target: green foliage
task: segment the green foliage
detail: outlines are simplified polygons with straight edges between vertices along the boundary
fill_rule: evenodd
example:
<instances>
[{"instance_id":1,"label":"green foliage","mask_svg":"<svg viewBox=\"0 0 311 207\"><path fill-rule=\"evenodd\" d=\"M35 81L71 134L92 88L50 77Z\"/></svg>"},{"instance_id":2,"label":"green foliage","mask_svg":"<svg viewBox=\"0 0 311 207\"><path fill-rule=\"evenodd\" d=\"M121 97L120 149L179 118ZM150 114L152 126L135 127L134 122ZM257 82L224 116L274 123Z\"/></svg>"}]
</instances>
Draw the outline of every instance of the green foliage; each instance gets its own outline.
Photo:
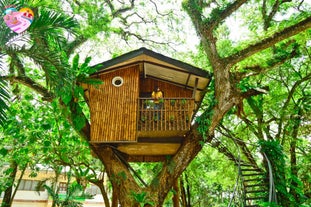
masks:
<instances>
[{"instance_id":1,"label":"green foliage","mask_svg":"<svg viewBox=\"0 0 311 207\"><path fill-rule=\"evenodd\" d=\"M204 99L204 103L203 104L207 106L202 107L204 111L201 115L196 118L196 122L200 125L198 127L198 131L201 135L202 134L204 141L205 141L207 137L206 133L208 132L210 124L211 124L211 119L213 115L214 112L213 109L216 104L217 103L213 92L211 92L213 93L207 93ZM212 80L210 84L210 86L212 90L213 91L214 85L214 80Z\"/></svg>"},{"instance_id":2,"label":"green foliage","mask_svg":"<svg viewBox=\"0 0 311 207\"><path fill-rule=\"evenodd\" d=\"M286 165L285 158L286 156L283 150L283 149L282 145L277 141L273 140L264 141L266 140L260 140L259 143L262 153L265 153L269 160L272 166L272 170L274 178L274 182L276 187L277 194L279 199L284 199L279 202L285 204L288 202L284 198L291 199L292 195L290 195L287 191L287 183L285 178L286 172Z\"/></svg>"},{"instance_id":3,"label":"green foliage","mask_svg":"<svg viewBox=\"0 0 311 207\"><path fill-rule=\"evenodd\" d=\"M68 183L68 187L66 193L67 194L58 194L58 191L54 191L56 190L52 187L45 184L43 186L47 191L49 195L53 200L54 201L56 206L59 207L82 207L83 205L80 201L86 200L84 199L87 198L91 198L90 195L85 195L83 192L82 186L75 182L71 183Z\"/></svg>"},{"instance_id":4,"label":"green foliage","mask_svg":"<svg viewBox=\"0 0 311 207\"><path fill-rule=\"evenodd\" d=\"M6 112L4 112L8 109L7 102L9 98L9 95L7 90L6 83L2 80L0 78L0 125L3 125L6 118ZM0 60L1 58L1 53L0 55ZM0 72L1 70L1 66L0 67ZM0 64L1 65L1 61Z\"/></svg>"},{"instance_id":5,"label":"green foliage","mask_svg":"<svg viewBox=\"0 0 311 207\"><path fill-rule=\"evenodd\" d=\"M85 125L87 120L86 119L82 104L84 101L84 90L81 84L100 84L103 82L100 80L89 78L89 75L97 71L100 66L92 67L88 66L91 60L90 56L86 58L83 63L80 64L79 61L80 59L78 54L73 57L70 73L71 73L71 83L68 83L66 87L61 90L60 96L63 102L71 111L71 119L74 126L77 131L80 131Z\"/></svg>"},{"instance_id":6,"label":"green foliage","mask_svg":"<svg viewBox=\"0 0 311 207\"><path fill-rule=\"evenodd\" d=\"M191 197L191 204L194 206L228 206L229 199L226 195L232 192L234 188L235 182L236 177L238 173L233 163L227 159L224 155L219 153L216 149L212 148L208 145L204 145L203 149L187 168L180 178L183 182L184 187L186 190L187 186L190 190L190 195L186 195Z\"/></svg>"},{"instance_id":7,"label":"green foliage","mask_svg":"<svg viewBox=\"0 0 311 207\"><path fill-rule=\"evenodd\" d=\"M60 36L60 32L67 31L73 34L75 34L75 28L77 28L78 24L78 23L74 18L70 17L63 13L59 11L55 11L45 7L40 7L39 12L34 19L33 23L31 24L30 31L37 35L45 35L48 39L49 40L57 44L63 40L63 38L61 34ZM39 33L42 32L41 34Z\"/></svg>"},{"instance_id":8,"label":"green foliage","mask_svg":"<svg viewBox=\"0 0 311 207\"><path fill-rule=\"evenodd\" d=\"M102 82L101 80L97 79L93 79L89 78L89 75L95 73L101 66L100 64L93 67L92 67L89 65L91 61L91 57L87 57L82 64L79 64L80 58L79 54L76 54L73 59L72 62L72 66L71 70L74 71L77 83L96 84L101 84Z\"/></svg>"},{"instance_id":9,"label":"green foliage","mask_svg":"<svg viewBox=\"0 0 311 207\"><path fill-rule=\"evenodd\" d=\"M84 1L86 2L81 2L78 4L71 4L71 9L72 7L73 12L80 20L80 32L84 34L85 37L90 38L96 38L96 35L100 32L105 33L103 34L109 35L110 31L111 31L110 24L112 20L112 19L107 9L108 6L104 3L99 3L91 1Z\"/></svg>"},{"instance_id":10,"label":"green foliage","mask_svg":"<svg viewBox=\"0 0 311 207\"><path fill-rule=\"evenodd\" d=\"M162 33L179 36L179 30L171 32L147 28L151 22L159 25L160 20L151 13L147 12L148 2L135 2L133 9L128 5L117 5L94 1L67 1L62 6L60 1L7 1L0 1L2 8L9 4L14 4L19 8L25 3L36 10L36 18L32 25L26 33L17 36L4 24L0 24L0 54L10 55L11 67L11 76L20 75L19 61L26 71L25 75L36 82L31 86L42 86L52 97L61 99L67 109L59 110L57 100L43 107L39 97L23 96L16 97L21 103L10 108L9 119L1 118L6 101L0 103L0 121L5 120L5 126L1 130L1 138L0 155L2 164L11 159L17 160L19 165L23 166L37 162L52 165L57 165L77 163L82 160L89 160L87 146L75 133L67 121L63 119L63 115L70 117L77 130L81 129L87 121L83 115L84 110L83 89L80 84L85 83L90 84L99 82L89 79L89 74L95 69L88 66L92 59L86 58L83 63L79 65L79 56L74 56L70 65L70 56L80 44L92 38L102 38L112 33L120 35L127 41L131 40L129 33L147 45L146 39L151 38L155 35L141 36L133 30L136 25L136 31L154 31L158 40ZM207 34L215 36L217 54L211 54L215 57L225 57L260 40L264 37L271 36L272 32L293 24L310 15L310 6L304 1L289 2L284 0L271 22L272 27L266 31L262 31L263 15L262 2L256 1L241 6L238 11L234 12L238 2L185 0L182 5L190 15L194 14L196 18L194 22L196 27L217 26ZM258 108L262 109L262 119L255 117L250 109L245 109L252 126L247 126L240 122L230 114L226 123L235 132L243 138L252 143L257 135L265 135L269 138L276 133L266 133L277 126L284 126L288 130L279 129L290 133L293 128L285 120L291 116L290 111L296 112L295 107L290 106L280 114L282 104L286 101L288 90L295 84L286 81L296 77L307 77L310 66L305 64L305 73L296 69L297 64L292 60L277 74L264 74L266 79L245 79L237 85L243 92L262 82L270 83L268 76L272 80L280 77L285 86L275 82L271 83L274 88L262 104L255 98L250 99L249 103ZM194 195L203 199L203 193L208 194L206 206L216 205L221 201L211 196L230 192L231 185L224 184L231 175L227 168L228 164L210 151L211 156L204 154L199 165L194 165L193 172L199 169L203 172L192 174L191 186L197 185ZM296 44L289 45L285 42L280 44L274 44L273 48L258 53L237 64L238 71L253 73L246 66L262 66L266 71L290 56ZM200 132L206 137L216 101L212 93L209 93L201 110L202 115L198 119ZM235 42L230 40L230 32L221 18L226 8L231 8L227 18L235 18L248 31L240 30L240 39ZM309 94L305 91L301 90L294 95L300 94L307 97L300 106L307 112L303 116L303 132L299 132L299 137L309 137L309 117L310 105L308 101ZM205 52L213 52L204 48L191 63L211 69L211 65ZM100 47L99 51L108 50L115 54L121 54L122 45L107 41L105 47ZM171 29L175 25L181 25L183 34L186 30L180 18L175 17L175 13L171 12L161 17L176 18L176 22L170 21L165 22ZM141 166L148 169L139 171L147 177L159 173L163 166L146 166ZM302 164L299 172L306 187L310 182L307 167ZM310 31L300 35L296 35L295 40L300 44L309 42L310 36ZM277 136L281 141L286 153L289 144L287 134ZM129 20L136 19L141 17L144 27L138 26ZM301 154L305 153L308 145L299 144L299 149ZM13 43L16 39L26 43L23 48ZM274 1L266 1L268 12L272 9ZM142 194L137 195L137 201L143 202L146 195ZM125 173L117 174L119 180L127 179ZM183 41L176 41L169 35L169 41L177 45ZM310 155L299 156L299 164ZM309 58L300 56L295 62L299 62ZM279 117L283 117L284 123L275 121ZM214 44L205 37L202 42ZM161 13L161 7L156 7L157 14ZM308 89L309 82L300 87ZM76 17L69 17L66 13L73 13ZM286 73L287 69L295 71L297 73ZM7 186L2 178L0 186ZM298 182L298 177L287 177ZM201 37L208 33L198 31ZM300 55L303 50L300 48L296 55ZM288 98L296 103L296 97ZM208 24L217 22L221 20L219 25ZM116 24L111 29L112 19ZM140 11L144 12L147 16L141 16ZM0 85L0 99L3 92ZM189 56L190 52L186 50L185 54ZM13 148L4 148L9 144ZM276 160L278 165L284 163ZM193 47L193 36L190 43ZM65 5L67 11L62 11ZM122 17L122 11L127 11ZM229 176L221 177L224 173ZM197 179L201 182L194 184ZM115 38L118 43L121 39ZM210 90L214 91L213 84ZM170 2L164 2L166 6ZM285 173L280 167L281 173ZM125 25L122 30L121 24ZM135 42L134 46L140 45Z\"/></svg>"},{"instance_id":11,"label":"green foliage","mask_svg":"<svg viewBox=\"0 0 311 207\"><path fill-rule=\"evenodd\" d=\"M237 85L237 89L238 88L242 91L240 92L245 92L252 88L253 88L257 87L252 84L254 83L251 83L251 79L248 77L249 78L245 78L240 81Z\"/></svg>"},{"instance_id":12,"label":"green foliage","mask_svg":"<svg viewBox=\"0 0 311 207\"><path fill-rule=\"evenodd\" d=\"M132 199L139 204L140 207L144 207L147 203L148 204L152 206L156 205L155 204L155 203L151 201L146 192L138 193L134 193L136 192L132 191L131 194Z\"/></svg>"}]
</instances>

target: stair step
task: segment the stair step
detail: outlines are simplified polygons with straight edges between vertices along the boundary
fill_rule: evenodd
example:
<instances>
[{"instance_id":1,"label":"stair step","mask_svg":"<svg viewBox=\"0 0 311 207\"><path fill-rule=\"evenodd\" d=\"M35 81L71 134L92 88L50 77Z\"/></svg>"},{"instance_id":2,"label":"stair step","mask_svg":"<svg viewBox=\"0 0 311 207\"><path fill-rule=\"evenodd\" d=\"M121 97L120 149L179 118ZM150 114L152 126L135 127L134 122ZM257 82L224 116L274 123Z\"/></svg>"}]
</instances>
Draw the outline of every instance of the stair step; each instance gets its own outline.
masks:
<instances>
[{"instance_id":1,"label":"stair step","mask_svg":"<svg viewBox=\"0 0 311 207\"><path fill-rule=\"evenodd\" d=\"M250 198L245 198L245 200L261 200L267 198L265 197L248 197Z\"/></svg>"},{"instance_id":2,"label":"stair step","mask_svg":"<svg viewBox=\"0 0 311 207\"><path fill-rule=\"evenodd\" d=\"M244 171L242 172L247 171L251 171L262 172L262 170L257 168L249 168L245 169L241 169L241 171Z\"/></svg>"},{"instance_id":3,"label":"stair step","mask_svg":"<svg viewBox=\"0 0 311 207\"><path fill-rule=\"evenodd\" d=\"M254 187L262 187L268 185L264 183L260 183L258 184L244 185L245 188Z\"/></svg>"},{"instance_id":4,"label":"stair step","mask_svg":"<svg viewBox=\"0 0 311 207\"><path fill-rule=\"evenodd\" d=\"M263 189L261 190L253 190L247 191L244 193L261 193L266 192L268 191Z\"/></svg>"},{"instance_id":5,"label":"stair step","mask_svg":"<svg viewBox=\"0 0 311 207\"><path fill-rule=\"evenodd\" d=\"M250 179L244 180L244 183L249 182L258 181L262 181L262 178L252 178L254 179Z\"/></svg>"},{"instance_id":6,"label":"stair step","mask_svg":"<svg viewBox=\"0 0 311 207\"><path fill-rule=\"evenodd\" d=\"M242 176L262 176L264 174L262 173L254 173L250 174L242 174Z\"/></svg>"},{"instance_id":7,"label":"stair step","mask_svg":"<svg viewBox=\"0 0 311 207\"><path fill-rule=\"evenodd\" d=\"M256 167L252 164L248 163L241 163L239 164L235 164L238 165L243 166Z\"/></svg>"}]
</instances>

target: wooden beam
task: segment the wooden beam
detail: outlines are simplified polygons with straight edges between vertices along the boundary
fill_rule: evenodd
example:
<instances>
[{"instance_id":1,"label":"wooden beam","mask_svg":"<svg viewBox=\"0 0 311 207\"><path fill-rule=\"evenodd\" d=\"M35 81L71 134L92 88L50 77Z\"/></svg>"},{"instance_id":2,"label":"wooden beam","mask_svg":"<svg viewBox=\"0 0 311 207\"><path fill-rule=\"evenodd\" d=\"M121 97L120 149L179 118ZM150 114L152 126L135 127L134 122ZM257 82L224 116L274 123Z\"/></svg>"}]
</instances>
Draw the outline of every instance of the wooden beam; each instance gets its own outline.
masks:
<instances>
[{"instance_id":1,"label":"wooden beam","mask_svg":"<svg viewBox=\"0 0 311 207\"><path fill-rule=\"evenodd\" d=\"M193 98L195 98L195 95L197 90L198 84L198 80L200 79L196 78L195 81L195 85L193 89L192 99Z\"/></svg>"},{"instance_id":2,"label":"wooden beam","mask_svg":"<svg viewBox=\"0 0 311 207\"><path fill-rule=\"evenodd\" d=\"M138 142L151 143L182 143L182 142L184 138L182 137L163 137L157 138L143 137L139 137L138 140Z\"/></svg>"}]
</instances>

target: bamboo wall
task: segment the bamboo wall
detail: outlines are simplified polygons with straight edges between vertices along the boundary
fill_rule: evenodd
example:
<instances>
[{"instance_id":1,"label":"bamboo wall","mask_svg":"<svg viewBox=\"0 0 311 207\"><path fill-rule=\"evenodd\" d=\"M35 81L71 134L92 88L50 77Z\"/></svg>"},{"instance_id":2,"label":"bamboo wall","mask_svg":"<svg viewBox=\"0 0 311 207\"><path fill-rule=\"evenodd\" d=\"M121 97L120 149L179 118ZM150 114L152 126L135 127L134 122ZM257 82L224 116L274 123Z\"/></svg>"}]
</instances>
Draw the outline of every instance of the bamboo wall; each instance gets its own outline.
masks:
<instances>
[{"instance_id":1,"label":"bamboo wall","mask_svg":"<svg viewBox=\"0 0 311 207\"><path fill-rule=\"evenodd\" d=\"M100 74L99 78L105 82L99 86L90 86L90 98L89 102L91 113L91 142L131 142L136 141L136 129L137 107L137 97L139 97L139 69L137 65L122 69L121 69L107 73ZM112 86L112 79L117 76L122 77L124 81L123 85L119 87Z\"/></svg>"}]
</instances>

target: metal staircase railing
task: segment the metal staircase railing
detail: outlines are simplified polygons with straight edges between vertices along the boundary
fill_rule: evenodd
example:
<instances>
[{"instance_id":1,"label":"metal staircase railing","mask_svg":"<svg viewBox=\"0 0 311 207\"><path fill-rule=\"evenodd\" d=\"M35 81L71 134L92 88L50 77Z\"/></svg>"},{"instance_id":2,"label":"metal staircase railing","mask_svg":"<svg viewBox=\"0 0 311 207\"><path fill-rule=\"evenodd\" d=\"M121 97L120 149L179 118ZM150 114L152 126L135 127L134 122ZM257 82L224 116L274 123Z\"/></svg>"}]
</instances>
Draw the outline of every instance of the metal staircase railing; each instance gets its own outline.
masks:
<instances>
[{"instance_id":1,"label":"metal staircase railing","mask_svg":"<svg viewBox=\"0 0 311 207\"><path fill-rule=\"evenodd\" d=\"M271 165L266 156L263 157L267 160L268 165L270 165L269 170L269 179L266 179L266 172L257 165L254 158L243 141L239 139L238 141L234 140L234 142L238 150L238 156L235 156L222 142L215 138L210 145L215 148L226 156L235 163L238 168L238 175L236 184L229 203L228 207L232 206L232 204L240 206L249 207L259 207L259 202L276 202L275 191L273 181L273 174L271 170ZM240 149L242 149L244 155L247 157L247 161L241 160ZM269 190L267 189L269 185Z\"/></svg>"}]
</instances>

